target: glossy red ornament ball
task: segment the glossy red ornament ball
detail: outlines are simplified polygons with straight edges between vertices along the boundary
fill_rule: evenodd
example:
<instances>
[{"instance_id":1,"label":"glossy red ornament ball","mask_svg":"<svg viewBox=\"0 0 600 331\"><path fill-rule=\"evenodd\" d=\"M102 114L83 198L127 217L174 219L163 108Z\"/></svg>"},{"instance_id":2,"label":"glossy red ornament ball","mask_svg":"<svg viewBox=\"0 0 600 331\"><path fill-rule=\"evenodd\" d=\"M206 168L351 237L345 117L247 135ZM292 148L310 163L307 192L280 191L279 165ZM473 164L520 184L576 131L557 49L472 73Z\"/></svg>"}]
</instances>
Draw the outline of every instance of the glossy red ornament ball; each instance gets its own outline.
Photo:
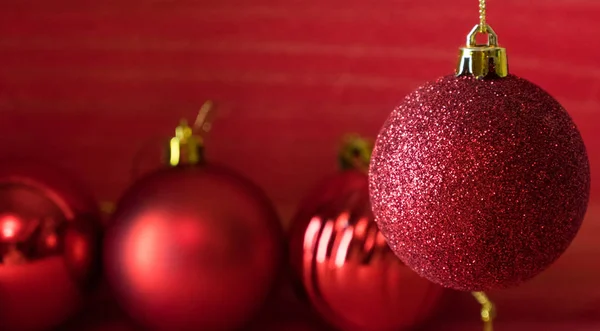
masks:
<instances>
[{"instance_id":1,"label":"glossy red ornament ball","mask_svg":"<svg viewBox=\"0 0 600 331\"><path fill-rule=\"evenodd\" d=\"M275 211L262 190L246 179L225 168L211 165L177 167L160 170L141 179L130 188L119 202L107 233L104 261L106 276L121 306L136 322L151 330L171 331L202 330L235 330L253 317L265 300L278 273L281 261L282 230Z\"/></svg>"},{"instance_id":2,"label":"glossy red ornament ball","mask_svg":"<svg viewBox=\"0 0 600 331\"><path fill-rule=\"evenodd\" d=\"M588 203L590 187L590 173L586 148L574 123L562 106L544 90L526 80L510 75L506 78L478 80L472 77L447 76L425 85L409 95L387 120L377 139L370 170L370 190L374 213L379 227L393 250L406 264L425 277L444 286L464 291L479 291L513 286L530 279L549 267L568 247L580 228Z\"/></svg>"},{"instance_id":3,"label":"glossy red ornament ball","mask_svg":"<svg viewBox=\"0 0 600 331\"><path fill-rule=\"evenodd\" d=\"M18 162L0 162L0 331L43 331L52 330L69 318L81 308L84 298L99 275L101 232L99 211L94 200L80 184L73 181L69 174L53 168L28 161Z\"/></svg>"},{"instance_id":4,"label":"glossy red ornament ball","mask_svg":"<svg viewBox=\"0 0 600 331\"><path fill-rule=\"evenodd\" d=\"M342 331L397 331L414 327L432 315L440 302L443 288L419 276L403 264L389 248L374 221L369 200L367 173L355 170L346 170L323 181L305 200L291 226L290 253L295 276L300 282L311 303L324 319Z\"/></svg>"}]
</instances>

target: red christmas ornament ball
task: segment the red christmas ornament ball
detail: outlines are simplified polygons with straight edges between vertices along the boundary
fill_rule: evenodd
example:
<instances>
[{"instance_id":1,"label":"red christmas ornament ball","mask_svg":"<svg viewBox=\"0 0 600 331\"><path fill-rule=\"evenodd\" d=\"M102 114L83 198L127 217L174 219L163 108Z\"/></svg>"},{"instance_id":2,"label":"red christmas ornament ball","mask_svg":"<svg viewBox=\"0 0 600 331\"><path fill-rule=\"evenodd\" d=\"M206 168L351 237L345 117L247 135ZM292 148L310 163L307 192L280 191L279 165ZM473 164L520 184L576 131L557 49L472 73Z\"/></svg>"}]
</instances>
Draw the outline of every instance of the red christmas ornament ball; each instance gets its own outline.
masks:
<instances>
[{"instance_id":1,"label":"red christmas ornament ball","mask_svg":"<svg viewBox=\"0 0 600 331\"><path fill-rule=\"evenodd\" d=\"M44 331L53 329L64 322L81 308L85 296L94 284L99 273L101 232L99 211L93 198L69 174L45 165L25 161L21 162L3 162L0 166L0 331Z\"/></svg>"},{"instance_id":2,"label":"red christmas ornament ball","mask_svg":"<svg viewBox=\"0 0 600 331\"><path fill-rule=\"evenodd\" d=\"M211 165L200 165L164 169L143 178L131 187L119 202L107 233L104 262L107 278L119 303L135 322L152 330L233 330L246 323L260 309L276 278L281 260L282 231L275 210L262 191L252 183L229 170Z\"/></svg>"},{"instance_id":3,"label":"red christmas ornament ball","mask_svg":"<svg viewBox=\"0 0 600 331\"><path fill-rule=\"evenodd\" d=\"M378 225L393 250L406 264L425 277L444 286L464 291L479 291L514 286L532 278L550 266L568 247L580 228L588 203L590 187L590 172L585 146L573 121L560 104L545 91L524 79L511 75L502 79L476 79L472 77L447 76L423 86L408 96L386 121L377 139L370 170L371 201Z\"/></svg>"},{"instance_id":4,"label":"red christmas ornament ball","mask_svg":"<svg viewBox=\"0 0 600 331\"><path fill-rule=\"evenodd\" d=\"M305 200L292 224L290 244L291 260L295 275L317 312L331 324L344 331L396 331L413 327L422 322L436 310L444 289L419 276L403 264L389 248L374 221L369 200L367 173L355 170L346 170L323 181Z\"/></svg>"}]
</instances>

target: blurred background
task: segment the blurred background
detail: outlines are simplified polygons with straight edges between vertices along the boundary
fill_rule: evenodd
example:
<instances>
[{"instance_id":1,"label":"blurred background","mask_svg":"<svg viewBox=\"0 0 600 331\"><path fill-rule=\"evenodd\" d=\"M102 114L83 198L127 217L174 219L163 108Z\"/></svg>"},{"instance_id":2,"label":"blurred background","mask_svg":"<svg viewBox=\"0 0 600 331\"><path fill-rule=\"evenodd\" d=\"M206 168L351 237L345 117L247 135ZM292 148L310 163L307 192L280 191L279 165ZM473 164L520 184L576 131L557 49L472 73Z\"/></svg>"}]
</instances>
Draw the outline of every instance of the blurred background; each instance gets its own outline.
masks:
<instances>
[{"instance_id":1,"label":"blurred background","mask_svg":"<svg viewBox=\"0 0 600 331\"><path fill-rule=\"evenodd\" d=\"M261 185L275 203L284 222L289 221L300 200L318 180L336 170L335 155L340 137L350 131L374 138L387 115L406 94L424 82L453 72L459 47L464 43L466 35L478 21L477 0L432 1L398 0L361 1L267 0L78 1L4 0L0 3L0 150L3 156L35 156L62 166L84 179L101 201L115 201L132 180L130 172L134 156L149 142L171 134L181 118L193 119L204 100L213 99L220 105L207 141L207 157L234 168ZM597 61L600 2L592 0L500 1L488 0L488 21L498 34L500 44L508 49L511 72L539 84L561 102L574 118L588 147L593 180L600 162L600 65ZM600 326L600 255L599 184L593 181L590 207L580 234L566 254L547 272L519 288L489 293L499 308L498 330L597 330ZM462 320L469 320L477 331L477 306L468 295L456 295L456 304L441 318L461 330Z\"/></svg>"}]
</instances>

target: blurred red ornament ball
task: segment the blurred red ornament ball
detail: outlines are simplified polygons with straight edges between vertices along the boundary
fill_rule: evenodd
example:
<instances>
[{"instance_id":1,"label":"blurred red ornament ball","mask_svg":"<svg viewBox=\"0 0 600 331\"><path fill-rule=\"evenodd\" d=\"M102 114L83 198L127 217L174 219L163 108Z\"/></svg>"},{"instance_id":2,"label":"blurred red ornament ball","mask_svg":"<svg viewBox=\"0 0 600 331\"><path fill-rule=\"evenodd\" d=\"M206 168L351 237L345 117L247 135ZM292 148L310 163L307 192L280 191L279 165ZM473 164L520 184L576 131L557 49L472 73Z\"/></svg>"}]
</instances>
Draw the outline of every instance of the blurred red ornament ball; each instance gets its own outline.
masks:
<instances>
[{"instance_id":1,"label":"blurred red ornament ball","mask_svg":"<svg viewBox=\"0 0 600 331\"><path fill-rule=\"evenodd\" d=\"M9 163L0 165L0 331L39 331L50 330L64 322L80 308L83 302L83 296L91 286L99 273L101 230L98 210L94 200L84 189L70 179L69 174L31 162Z\"/></svg>"},{"instance_id":2,"label":"blurred red ornament ball","mask_svg":"<svg viewBox=\"0 0 600 331\"><path fill-rule=\"evenodd\" d=\"M402 263L389 248L384 238L377 228L370 208L367 174L356 170L347 170L323 181L302 205L291 227L290 253L293 269L315 309L331 324L344 331L395 331L413 327L431 316L440 302L443 289L416 274Z\"/></svg>"},{"instance_id":3,"label":"blurred red ornament ball","mask_svg":"<svg viewBox=\"0 0 600 331\"><path fill-rule=\"evenodd\" d=\"M238 328L252 318L262 305L276 279L282 256L282 230L276 212L263 191L246 179L226 169L210 165L163 169L143 178L127 191L119 203L107 233L104 262L107 278L121 306L138 323L152 330L172 331L199 330L230 330Z\"/></svg>"}]
</instances>

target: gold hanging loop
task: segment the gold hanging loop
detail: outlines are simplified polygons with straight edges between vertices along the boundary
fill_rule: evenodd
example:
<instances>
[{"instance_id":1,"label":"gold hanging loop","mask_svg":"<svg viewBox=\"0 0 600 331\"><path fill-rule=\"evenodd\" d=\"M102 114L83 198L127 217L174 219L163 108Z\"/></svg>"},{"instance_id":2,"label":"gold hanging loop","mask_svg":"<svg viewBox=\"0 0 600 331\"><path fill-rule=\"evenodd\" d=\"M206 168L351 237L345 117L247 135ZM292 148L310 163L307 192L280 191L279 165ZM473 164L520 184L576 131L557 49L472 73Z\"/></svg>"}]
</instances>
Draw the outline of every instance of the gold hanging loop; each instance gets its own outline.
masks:
<instances>
[{"instance_id":1,"label":"gold hanging loop","mask_svg":"<svg viewBox=\"0 0 600 331\"><path fill-rule=\"evenodd\" d=\"M494 304L492 302L484 292L472 292L473 297L476 299L481 306L481 310L480 315L483 322L483 331L493 331L493 321L495 317L496 313Z\"/></svg>"},{"instance_id":2,"label":"gold hanging loop","mask_svg":"<svg viewBox=\"0 0 600 331\"><path fill-rule=\"evenodd\" d=\"M213 114L215 112L211 112L214 108L214 104L212 100L207 100L202 106L199 111L194 124L193 129L194 132L198 132L198 129L204 133L208 133L211 129L211 123L209 115Z\"/></svg>"}]
</instances>

